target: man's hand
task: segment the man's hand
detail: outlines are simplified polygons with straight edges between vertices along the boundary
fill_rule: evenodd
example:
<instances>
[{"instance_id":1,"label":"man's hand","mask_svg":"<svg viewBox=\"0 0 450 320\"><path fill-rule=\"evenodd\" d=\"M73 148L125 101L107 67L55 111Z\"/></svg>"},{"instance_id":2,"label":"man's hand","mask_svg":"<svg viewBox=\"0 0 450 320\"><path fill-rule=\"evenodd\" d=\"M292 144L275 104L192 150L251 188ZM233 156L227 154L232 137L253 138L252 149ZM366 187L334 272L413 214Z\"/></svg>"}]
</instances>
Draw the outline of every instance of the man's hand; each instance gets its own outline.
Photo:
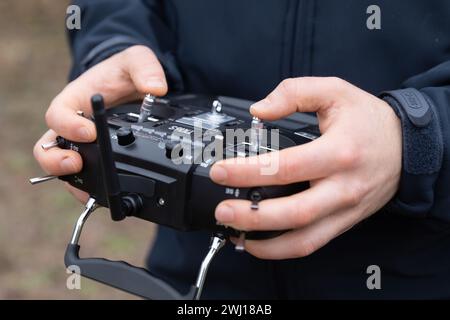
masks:
<instances>
[{"instance_id":1,"label":"man's hand","mask_svg":"<svg viewBox=\"0 0 450 320\"><path fill-rule=\"evenodd\" d=\"M283 81L268 97L252 106L251 114L266 120L275 120L296 112L317 112L322 137L307 144L259 156L259 163L266 164L270 161L279 161L279 168L274 175L261 175L261 166L252 161L237 162L232 159L219 162L211 169L211 177L216 183L239 187L288 184L301 181L310 181L311 189L288 197L261 201L258 210L251 210L249 200L227 200L218 205L215 214L217 221L240 230L292 230L274 239L259 241L247 241L245 246L248 252L260 258L279 259L302 257L310 254L384 206L396 193L400 177L402 157L402 137L400 121L388 104L376 97L342 80L334 78L297 78Z\"/></svg>"},{"instance_id":2,"label":"man's hand","mask_svg":"<svg viewBox=\"0 0 450 320\"><path fill-rule=\"evenodd\" d=\"M105 100L105 104L110 107L128 101L136 100L143 97L147 92L156 95L164 95L167 91L167 85L163 69L153 52L145 46L133 46L115 55L93 67L65 87L63 91L54 98L46 114L46 121L50 130L46 132L36 144L34 148L34 155L41 166L48 174L63 175L79 172L82 167L82 161L80 155L74 151L55 148L45 151L41 148L41 144L55 140L57 134L70 140L80 142L90 142L96 139L95 125L91 121L76 114L78 110L83 111L88 117L91 113L90 99L93 94L101 93ZM86 200L87 194L67 185L70 191L80 200Z\"/></svg>"}]
</instances>

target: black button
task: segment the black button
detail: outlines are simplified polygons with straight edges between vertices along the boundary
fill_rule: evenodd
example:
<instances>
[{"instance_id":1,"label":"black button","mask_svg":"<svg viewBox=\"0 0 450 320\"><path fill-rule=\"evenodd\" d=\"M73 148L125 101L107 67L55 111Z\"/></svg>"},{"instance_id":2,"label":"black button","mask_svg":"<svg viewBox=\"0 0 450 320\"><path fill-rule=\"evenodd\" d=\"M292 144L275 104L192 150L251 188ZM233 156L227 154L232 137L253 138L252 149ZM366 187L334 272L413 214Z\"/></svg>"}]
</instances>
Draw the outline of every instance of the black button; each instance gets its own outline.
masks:
<instances>
[{"instance_id":1,"label":"black button","mask_svg":"<svg viewBox=\"0 0 450 320\"><path fill-rule=\"evenodd\" d=\"M126 146L132 144L135 140L134 134L130 128L120 127L116 132L116 133L118 140L118 144L122 146Z\"/></svg>"},{"instance_id":2,"label":"black button","mask_svg":"<svg viewBox=\"0 0 450 320\"><path fill-rule=\"evenodd\" d=\"M257 202L261 201L265 198L264 196L261 188L254 188L249 191L248 196L249 200L253 202Z\"/></svg>"},{"instance_id":3,"label":"black button","mask_svg":"<svg viewBox=\"0 0 450 320\"><path fill-rule=\"evenodd\" d=\"M174 159L171 158L174 156L177 158L182 157L183 155L183 150L180 143L172 141L168 141L165 145L165 152L166 158L174 160Z\"/></svg>"}]
</instances>

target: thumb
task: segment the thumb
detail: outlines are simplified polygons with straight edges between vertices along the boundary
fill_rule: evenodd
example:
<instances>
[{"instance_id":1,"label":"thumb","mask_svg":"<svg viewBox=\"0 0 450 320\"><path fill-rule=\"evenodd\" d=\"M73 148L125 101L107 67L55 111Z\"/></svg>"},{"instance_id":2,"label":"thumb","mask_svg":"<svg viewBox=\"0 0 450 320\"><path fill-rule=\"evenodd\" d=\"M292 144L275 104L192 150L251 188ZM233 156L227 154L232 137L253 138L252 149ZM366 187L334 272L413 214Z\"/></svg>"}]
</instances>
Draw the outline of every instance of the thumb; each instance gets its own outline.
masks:
<instances>
[{"instance_id":1,"label":"thumb","mask_svg":"<svg viewBox=\"0 0 450 320\"><path fill-rule=\"evenodd\" d=\"M350 85L343 80L336 78L302 77L283 80L266 98L252 105L249 111L255 116L267 120L276 120L296 112L321 112L332 106L342 98Z\"/></svg>"},{"instance_id":2,"label":"thumb","mask_svg":"<svg viewBox=\"0 0 450 320\"><path fill-rule=\"evenodd\" d=\"M151 93L158 96L166 95L168 88L164 72L164 71L158 59L150 48L140 45L131 47L124 51L124 66L125 70L129 75L137 90L142 93Z\"/></svg>"}]
</instances>

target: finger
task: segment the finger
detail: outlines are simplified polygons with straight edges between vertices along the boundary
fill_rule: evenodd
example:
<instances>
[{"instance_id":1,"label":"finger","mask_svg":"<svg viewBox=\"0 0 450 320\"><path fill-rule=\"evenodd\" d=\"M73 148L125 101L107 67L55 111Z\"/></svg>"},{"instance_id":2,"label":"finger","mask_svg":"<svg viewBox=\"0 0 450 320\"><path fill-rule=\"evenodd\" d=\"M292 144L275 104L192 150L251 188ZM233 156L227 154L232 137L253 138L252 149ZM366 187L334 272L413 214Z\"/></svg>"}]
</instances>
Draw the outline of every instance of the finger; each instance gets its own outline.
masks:
<instances>
[{"instance_id":1,"label":"finger","mask_svg":"<svg viewBox=\"0 0 450 320\"><path fill-rule=\"evenodd\" d=\"M332 240L348 230L361 221L356 210L344 211L328 216L320 220L313 224L303 228L287 232L275 238L267 240L246 240L245 245L245 250L256 257L263 259L275 260L297 258L308 256L325 245Z\"/></svg>"},{"instance_id":2,"label":"finger","mask_svg":"<svg viewBox=\"0 0 450 320\"><path fill-rule=\"evenodd\" d=\"M59 176L79 172L82 168L82 160L80 155L74 151L61 149L57 147L46 150L42 149L42 144L50 142L55 140L57 135L53 130L48 130L35 145L33 151L34 156L44 171L50 174Z\"/></svg>"},{"instance_id":3,"label":"finger","mask_svg":"<svg viewBox=\"0 0 450 320\"><path fill-rule=\"evenodd\" d=\"M135 101L142 100L145 96L147 94L137 92L133 92L133 93L118 99L112 104L111 104L106 108L116 106L121 104L128 103L131 101Z\"/></svg>"},{"instance_id":4,"label":"finger","mask_svg":"<svg viewBox=\"0 0 450 320\"><path fill-rule=\"evenodd\" d=\"M340 148L338 143L332 142L328 135L324 135L314 141L298 146L282 150L278 152L271 152L255 157L229 159L217 162L210 170L210 176L212 180L219 184L240 187L262 186L273 185L283 185L296 182L313 180L325 177L351 166L355 154L349 148Z\"/></svg>"},{"instance_id":5,"label":"finger","mask_svg":"<svg viewBox=\"0 0 450 320\"><path fill-rule=\"evenodd\" d=\"M158 59L152 50L144 46L135 46L126 52L125 58L126 60L125 65L125 69L130 76L138 91L142 93L151 93L158 96L166 94L168 89L164 71Z\"/></svg>"},{"instance_id":6,"label":"finger","mask_svg":"<svg viewBox=\"0 0 450 320\"><path fill-rule=\"evenodd\" d=\"M89 198L89 194L70 185L69 183L65 182L64 184L66 189L79 201L84 204L87 203L87 202Z\"/></svg>"},{"instance_id":7,"label":"finger","mask_svg":"<svg viewBox=\"0 0 450 320\"><path fill-rule=\"evenodd\" d=\"M343 80L336 78L304 77L300 78L287 79L283 81L264 99L252 105L250 111L253 115L265 120L275 120L289 115L295 112L313 112L324 111L346 97L346 94L352 86Z\"/></svg>"},{"instance_id":8,"label":"finger","mask_svg":"<svg viewBox=\"0 0 450 320\"><path fill-rule=\"evenodd\" d=\"M223 224L234 228L238 230L249 231L283 230L303 227L323 218L340 210L354 205L353 195L346 193L343 188L338 188L339 184L331 180L323 180L308 189L295 195L285 197L265 200L258 203L258 210L251 210L251 201L241 200L227 200L220 203L216 209L215 214L216 220Z\"/></svg>"},{"instance_id":9,"label":"finger","mask_svg":"<svg viewBox=\"0 0 450 320\"><path fill-rule=\"evenodd\" d=\"M95 94L99 93L103 95L107 106L115 105L119 102L124 102L124 97L139 97L138 92L159 95L166 94L167 86L161 65L150 49L142 46L135 46L93 67L68 85L52 102L46 114L47 125L56 132L67 139L82 142L90 142L96 139L95 125L89 120L76 114L79 109L87 115L91 115L91 107L90 98Z\"/></svg>"}]
</instances>

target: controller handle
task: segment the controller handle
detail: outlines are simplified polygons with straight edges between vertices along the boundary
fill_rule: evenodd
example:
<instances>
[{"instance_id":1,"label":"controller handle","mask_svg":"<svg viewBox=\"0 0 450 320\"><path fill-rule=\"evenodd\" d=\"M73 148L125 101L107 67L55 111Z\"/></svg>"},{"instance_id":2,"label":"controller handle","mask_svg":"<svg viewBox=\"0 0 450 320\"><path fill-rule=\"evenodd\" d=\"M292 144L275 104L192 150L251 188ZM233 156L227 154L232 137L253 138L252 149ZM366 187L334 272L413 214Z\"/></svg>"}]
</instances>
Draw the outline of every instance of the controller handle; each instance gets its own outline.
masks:
<instances>
[{"instance_id":1,"label":"controller handle","mask_svg":"<svg viewBox=\"0 0 450 320\"><path fill-rule=\"evenodd\" d=\"M193 287L186 295L182 295L166 283L153 275L147 270L129 264L123 261L113 261L102 258L80 258L79 255L80 246L76 244L69 244L66 249L64 261L66 266L77 265L80 269L81 275L91 279L144 298L154 300L193 300L197 289Z\"/></svg>"},{"instance_id":2,"label":"controller handle","mask_svg":"<svg viewBox=\"0 0 450 320\"><path fill-rule=\"evenodd\" d=\"M79 268L81 275L105 284L141 297L149 299L168 300L194 299L199 289L193 286L186 295L182 295L162 280L158 278L145 269L134 266L122 261L113 261L102 258L80 258L79 253L80 247L78 243L80 238L83 227L91 213L98 207L95 198L90 198L86 204L85 208L76 222L72 235L71 240L66 249L64 260L66 267L75 266Z\"/></svg>"}]
</instances>

